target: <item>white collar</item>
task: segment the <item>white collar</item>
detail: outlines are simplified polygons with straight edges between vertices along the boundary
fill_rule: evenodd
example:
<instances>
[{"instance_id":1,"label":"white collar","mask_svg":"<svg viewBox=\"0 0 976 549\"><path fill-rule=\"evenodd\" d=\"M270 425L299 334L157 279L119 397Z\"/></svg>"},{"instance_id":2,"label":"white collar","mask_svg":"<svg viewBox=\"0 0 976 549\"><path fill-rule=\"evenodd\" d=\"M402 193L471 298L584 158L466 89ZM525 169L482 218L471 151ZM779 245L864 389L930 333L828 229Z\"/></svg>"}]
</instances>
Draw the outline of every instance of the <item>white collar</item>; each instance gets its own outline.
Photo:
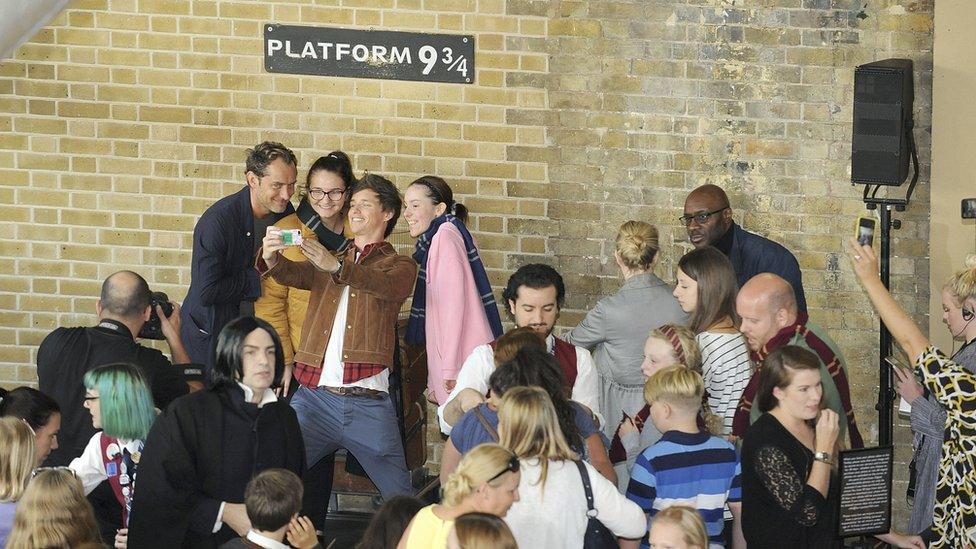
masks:
<instances>
[{"instance_id":1,"label":"white collar","mask_svg":"<svg viewBox=\"0 0 976 549\"><path fill-rule=\"evenodd\" d=\"M270 388L266 389L261 399L256 405L260 408L269 403L277 401L277 397ZM238 380L238 385L243 389L245 401L249 403L253 400L254 395L254 391L249 387L239 381Z\"/></svg>"},{"instance_id":2,"label":"white collar","mask_svg":"<svg viewBox=\"0 0 976 549\"><path fill-rule=\"evenodd\" d=\"M252 529L246 534L246 539L266 549L289 549L289 546L260 534Z\"/></svg>"},{"instance_id":3,"label":"white collar","mask_svg":"<svg viewBox=\"0 0 976 549\"><path fill-rule=\"evenodd\" d=\"M555 337L553 333L551 333L546 337L546 342L547 352L552 353L555 343Z\"/></svg>"}]
</instances>

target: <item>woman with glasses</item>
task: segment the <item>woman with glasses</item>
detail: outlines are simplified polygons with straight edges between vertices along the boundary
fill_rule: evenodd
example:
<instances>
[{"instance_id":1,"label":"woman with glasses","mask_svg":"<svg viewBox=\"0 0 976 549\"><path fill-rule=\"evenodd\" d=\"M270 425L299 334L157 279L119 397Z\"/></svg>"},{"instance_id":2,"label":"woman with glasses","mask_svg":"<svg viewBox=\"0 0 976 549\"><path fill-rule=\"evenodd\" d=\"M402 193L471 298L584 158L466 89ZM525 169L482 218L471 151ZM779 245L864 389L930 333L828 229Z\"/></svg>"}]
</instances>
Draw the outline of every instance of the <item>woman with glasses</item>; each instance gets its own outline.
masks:
<instances>
[{"instance_id":1,"label":"woman with glasses","mask_svg":"<svg viewBox=\"0 0 976 549\"><path fill-rule=\"evenodd\" d=\"M139 369L130 364L118 363L96 367L84 375L85 394L84 405L90 412L93 428L102 430L94 434L81 455L73 460L69 466L81 481L87 497L98 485L107 480L121 509L104 509L99 504L96 517L103 539L113 539L123 546L127 535L128 518L135 489L135 482L145 440L156 417L152 395L146 379Z\"/></svg>"},{"instance_id":2,"label":"woman with glasses","mask_svg":"<svg viewBox=\"0 0 976 549\"><path fill-rule=\"evenodd\" d=\"M35 464L34 435L25 421L12 417L2 417L0 421L0 451L0 547L3 547L14 521L14 514L18 503L27 487Z\"/></svg>"},{"instance_id":3,"label":"woman with glasses","mask_svg":"<svg viewBox=\"0 0 976 549\"><path fill-rule=\"evenodd\" d=\"M644 405L643 390L645 377L641 370L644 346L648 333L665 324L685 325L688 316L681 310L672 294L672 287L653 273L660 258L658 230L646 222L630 220L621 225L616 236L616 246L613 256L624 282L616 294L600 300L577 327L564 338L570 343L592 350L601 385L600 412L605 421L604 433L611 438L622 418L634 416Z\"/></svg>"},{"instance_id":4,"label":"woman with glasses","mask_svg":"<svg viewBox=\"0 0 976 549\"><path fill-rule=\"evenodd\" d=\"M19 387L9 391L0 388L0 417L9 416L23 420L31 430L35 438L35 467L40 467L48 457L52 450L58 448L58 435L61 425L61 417L60 408L56 401L42 392L30 387Z\"/></svg>"},{"instance_id":5,"label":"woman with glasses","mask_svg":"<svg viewBox=\"0 0 976 549\"><path fill-rule=\"evenodd\" d=\"M606 479L587 463L578 461L578 457L570 448L560 430L556 412L548 395L543 389L536 387L520 387L507 390L499 408L499 432L502 445L512 450L519 458L524 482L520 483L520 498L505 517L520 547L532 548L557 547L568 549L582 549L588 520L583 478L584 473L592 490L594 508L599 519L614 535L627 538L639 538L646 533L646 518L640 507L619 493L615 484Z\"/></svg>"},{"instance_id":6,"label":"woman with glasses","mask_svg":"<svg viewBox=\"0 0 976 549\"><path fill-rule=\"evenodd\" d=\"M474 240L467 228L468 208L454 200L452 188L440 177L428 175L415 180L405 191L403 217L407 221L410 235L417 239L413 257L421 267L415 288L405 340L412 345L426 345L428 373L428 398L435 403L443 403L455 386L457 375L464 361L475 347L491 342L502 334L501 323L491 286Z\"/></svg>"},{"instance_id":7,"label":"woman with glasses","mask_svg":"<svg viewBox=\"0 0 976 549\"><path fill-rule=\"evenodd\" d=\"M6 549L73 549L85 547L103 547L91 506L86 499L81 483L70 469L62 467L40 469L29 483L20 501L15 514L13 527L7 540Z\"/></svg>"},{"instance_id":8,"label":"woman with glasses","mask_svg":"<svg viewBox=\"0 0 976 549\"><path fill-rule=\"evenodd\" d=\"M520 462L512 452L497 444L487 443L477 446L463 458L455 471L442 486L442 500L440 504L431 505L420 510L410 523L398 544L398 549L445 549L455 518L470 512L481 512L504 517L513 503L519 500Z\"/></svg>"},{"instance_id":9,"label":"woman with glasses","mask_svg":"<svg viewBox=\"0 0 976 549\"><path fill-rule=\"evenodd\" d=\"M133 502L128 544L138 549L210 548L246 534L251 526L243 504L246 485L253 476L266 469L283 468L300 475L304 472L304 445L295 412L287 403L278 399L274 390L279 386L284 367L281 343L273 328L265 321L252 317L239 317L226 325L219 335L213 361L213 384L210 388L177 399L158 417L147 439L139 469L139 488Z\"/></svg>"},{"instance_id":10,"label":"woman with glasses","mask_svg":"<svg viewBox=\"0 0 976 549\"><path fill-rule=\"evenodd\" d=\"M343 151L334 151L317 159L309 169L306 178L306 191L295 213L276 222L273 230L300 230L302 239L316 240L331 251L340 251L346 248L349 242L345 235L346 214L348 209L348 189L356 182L349 157ZM283 376L282 394L288 393L292 376L294 349L298 347L308 305L310 291L281 285L271 277L263 277L262 282L262 295L255 303L255 316L267 320L278 333L282 341L286 370ZM291 261L299 262L307 260L299 246L294 245L281 252Z\"/></svg>"}]
</instances>

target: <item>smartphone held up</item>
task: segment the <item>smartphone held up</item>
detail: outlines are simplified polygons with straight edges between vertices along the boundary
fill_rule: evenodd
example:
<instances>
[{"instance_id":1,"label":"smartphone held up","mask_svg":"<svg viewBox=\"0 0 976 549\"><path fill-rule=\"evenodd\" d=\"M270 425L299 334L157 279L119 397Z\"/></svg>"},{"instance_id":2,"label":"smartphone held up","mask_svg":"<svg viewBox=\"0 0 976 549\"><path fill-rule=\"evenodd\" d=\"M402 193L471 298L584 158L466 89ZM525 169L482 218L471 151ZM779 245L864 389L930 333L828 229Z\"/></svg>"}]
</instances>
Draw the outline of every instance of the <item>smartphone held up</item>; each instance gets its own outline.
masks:
<instances>
[{"instance_id":1,"label":"smartphone held up","mask_svg":"<svg viewBox=\"0 0 976 549\"><path fill-rule=\"evenodd\" d=\"M855 229L855 237L860 245L864 245L873 246L873 242L876 225L876 221L874 218L866 217L859 217Z\"/></svg>"}]
</instances>

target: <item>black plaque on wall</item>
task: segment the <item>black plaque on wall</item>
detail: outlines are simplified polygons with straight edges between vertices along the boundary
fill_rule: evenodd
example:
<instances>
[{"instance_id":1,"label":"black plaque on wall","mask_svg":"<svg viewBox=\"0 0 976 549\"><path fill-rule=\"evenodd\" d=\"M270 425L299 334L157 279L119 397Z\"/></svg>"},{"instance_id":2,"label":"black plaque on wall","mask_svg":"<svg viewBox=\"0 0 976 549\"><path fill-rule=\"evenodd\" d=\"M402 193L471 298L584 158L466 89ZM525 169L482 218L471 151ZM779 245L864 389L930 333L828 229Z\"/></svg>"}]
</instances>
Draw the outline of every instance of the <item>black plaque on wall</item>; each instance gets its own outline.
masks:
<instances>
[{"instance_id":1,"label":"black plaque on wall","mask_svg":"<svg viewBox=\"0 0 976 549\"><path fill-rule=\"evenodd\" d=\"M893 446L866 448L840 452L839 462L840 496L838 530L839 537L845 537L889 533L891 526L891 513Z\"/></svg>"},{"instance_id":2,"label":"black plaque on wall","mask_svg":"<svg viewBox=\"0 0 976 549\"><path fill-rule=\"evenodd\" d=\"M434 34L405 32L282 25L268 23L264 28L264 48L265 68L267 72L363 78L458 83L472 83L474 79L474 36L468 35Z\"/></svg>"}]
</instances>

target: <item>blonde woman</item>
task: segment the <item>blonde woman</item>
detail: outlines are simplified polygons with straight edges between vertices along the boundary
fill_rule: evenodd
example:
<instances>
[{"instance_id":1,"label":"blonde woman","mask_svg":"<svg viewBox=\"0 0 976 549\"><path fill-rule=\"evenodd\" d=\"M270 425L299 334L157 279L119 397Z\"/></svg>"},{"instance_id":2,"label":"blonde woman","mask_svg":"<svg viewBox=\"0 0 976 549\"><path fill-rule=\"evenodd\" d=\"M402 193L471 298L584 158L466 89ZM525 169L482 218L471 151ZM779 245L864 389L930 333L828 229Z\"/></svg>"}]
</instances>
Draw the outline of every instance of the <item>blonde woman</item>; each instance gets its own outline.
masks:
<instances>
[{"instance_id":1,"label":"blonde woman","mask_svg":"<svg viewBox=\"0 0 976 549\"><path fill-rule=\"evenodd\" d=\"M492 514L473 512L459 516L456 520L448 540L447 549L518 549L518 546L510 529L502 519Z\"/></svg>"},{"instance_id":2,"label":"blonde woman","mask_svg":"<svg viewBox=\"0 0 976 549\"><path fill-rule=\"evenodd\" d=\"M455 472L449 476L442 489L443 494L442 503L431 505L420 510L410 523L398 544L398 549L446 549L449 534L456 518L470 512L486 513L501 517L505 516L512 504L519 500L520 462L513 453L501 445L486 443L476 447L462 458Z\"/></svg>"},{"instance_id":3,"label":"blonde woman","mask_svg":"<svg viewBox=\"0 0 976 549\"><path fill-rule=\"evenodd\" d=\"M85 497L81 482L66 467L40 471L30 482L16 510L13 527L7 541L6 549L74 549L89 543L101 547L101 542L91 506Z\"/></svg>"},{"instance_id":4,"label":"blonde woman","mask_svg":"<svg viewBox=\"0 0 976 549\"><path fill-rule=\"evenodd\" d=\"M14 521L14 516L17 505L27 487L34 466L35 454L34 433L25 421L12 417L1 417L0 422L0 440L4 441L0 458L0 547L4 546Z\"/></svg>"},{"instance_id":5,"label":"blonde woman","mask_svg":"<svg viewBox=\"0 0 976 549\"><path fill-rule=\"evenodd\" d=\"M614 258L624 282L618 292L601 300L565 338L568 342L592 350L600 381L600 412L604 419L604 433L611 438L624 414L632 417L643 405L643 391L644 377L641 371L642 351L648 333L664 324L686 325L688 318L672 294L673 288L655 275L654 270L660 258L658 231L654 226L642 221L626 221L617 232Z\"/></svg>"},{"instance_id":6,"label":"blonde woman","mask_svg":"<svg viewBox=\"0 0 976 549\"><path fill-rule=\"evenodd\" d=\"M499 432L502 445L514 451L521 463L522 481L519 488L520 497L505 518L521 548L558 547L568 549L582 549L587 522L587 502L577 456L570 448L560 430L555 409L548 394L539 387L516 387L505 392L499 411ZM617 536L636 539L646 532L645 516L639 507L618 492L616 486L585 461L582 465L592 488L595 509L604 525Z\"/></svg>"}]
</instances>

